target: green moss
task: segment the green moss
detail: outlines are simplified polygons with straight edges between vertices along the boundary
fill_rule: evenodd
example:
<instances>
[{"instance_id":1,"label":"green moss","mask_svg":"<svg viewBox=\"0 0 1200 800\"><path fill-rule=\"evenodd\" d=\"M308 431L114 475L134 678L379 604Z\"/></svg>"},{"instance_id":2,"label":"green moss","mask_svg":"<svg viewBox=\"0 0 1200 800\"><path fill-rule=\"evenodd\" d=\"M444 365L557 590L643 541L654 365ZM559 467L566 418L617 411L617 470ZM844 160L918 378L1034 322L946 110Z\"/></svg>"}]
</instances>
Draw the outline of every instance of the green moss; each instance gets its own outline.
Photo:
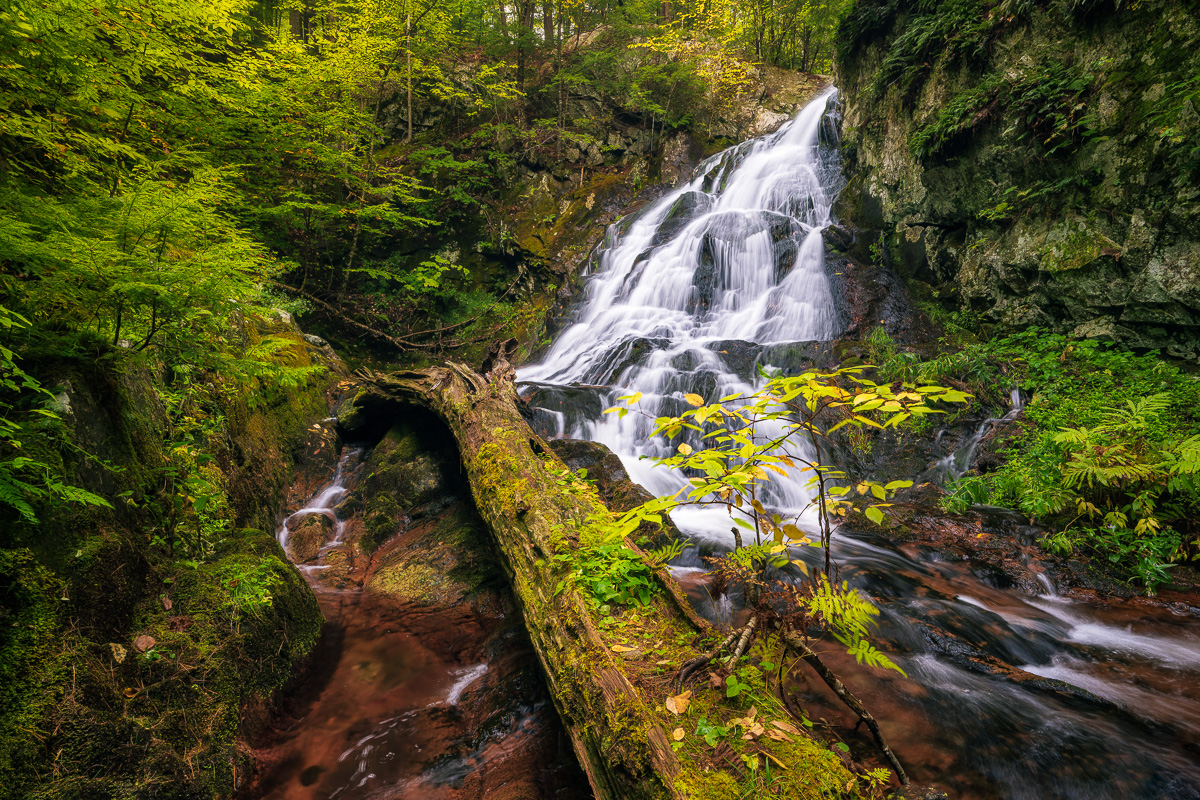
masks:
<instances>
[{"instance_id":1,"label":"green moss","mask_svg":"<svg viewBox=\"0 0 1200 800\"><path fill-rule=\"evenodd\" d=\"M289 388L254 386L223 406L219 386L200 384L187 413L210 427L195 440L198 453L216 456L188 473L211 487L212 538L193 569L156 541L173 521L190 532L196 509L173 506L173 492L164 492L163 464L173 442L163 395L171 391L148 364L125 351L110 352L86 362L60 360L42 365L53 385L68 385L72 411L55 435L68 437L59 452L66 481L114 499L113 509L48 508L37 531L7 525L0 560L0 700L0 798L28 800L195 798L230 796L246 758L240 740L261 718L273 693L296 675L319 635L323 619L310 590L268 533L239 527L247 521L271 527L295 458L303 451L309 423L326 415L324 378ZM157 640L148 655L139 655L132 644L144 634ZM308 358L295 341L289 360Z\"/></svg>"},{"instance_id":2,"label":"green moss","mask_svg":"<svg viewBox=\"0 0 1200 800\"><path fill-rule=\"evenodd\" d=\"M694 773L684 772L677 776L674 781L675 790L690 800L728 800L742 795L742 787L729 773L716 771Z\"/></svg>"},{"instance_id":3,"label":"green moss","mask_svg":"<svg viewBox=\"0 0 1200 800\"><path fill-rule=\"evenodd\" d=\"M59 637L58 595L63 587L48 570L37 565L29 551L0 551L0 796L26 783L30 767L42 761L39 742L50 735L45 726L45 718L57 699L57 686L64 676L66 662Z\"/></svg>"}]
</instances>

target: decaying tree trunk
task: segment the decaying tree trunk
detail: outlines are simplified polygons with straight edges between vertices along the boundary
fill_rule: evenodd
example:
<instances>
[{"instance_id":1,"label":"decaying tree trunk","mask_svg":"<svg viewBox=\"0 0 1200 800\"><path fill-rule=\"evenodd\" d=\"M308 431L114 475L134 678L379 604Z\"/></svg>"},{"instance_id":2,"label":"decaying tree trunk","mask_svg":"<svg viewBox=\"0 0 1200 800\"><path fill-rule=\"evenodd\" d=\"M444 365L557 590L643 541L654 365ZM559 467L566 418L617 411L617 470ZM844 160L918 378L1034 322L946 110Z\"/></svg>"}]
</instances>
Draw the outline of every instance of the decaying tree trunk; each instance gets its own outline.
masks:
<instances>
[{"instance_id":1,"label":"decaying tree trunk","mask_svg":"<svg viewBox=\"0 0 1200 800\"><path fill-rule=\"evenodd\" d=\"M685 797L674 781L681 766L650 703L629 681L616 654L605 644L579 591L569 587L555 594L564 570L552 558L577 543L597 505L562 488L561 479L565 466L531 430L519 413L510 365L501 358L485 379L464 365L452 363L419 371L367 375L365 382L372 395L430 409L445 422L457 441L478 511L490 528L501 551L528 630L580 762L599 800L631 800ZM669 594L664 613L676 614L681 631L706 625L692 614L674 581L662 581Z\"/></svg>"}]
</instances>

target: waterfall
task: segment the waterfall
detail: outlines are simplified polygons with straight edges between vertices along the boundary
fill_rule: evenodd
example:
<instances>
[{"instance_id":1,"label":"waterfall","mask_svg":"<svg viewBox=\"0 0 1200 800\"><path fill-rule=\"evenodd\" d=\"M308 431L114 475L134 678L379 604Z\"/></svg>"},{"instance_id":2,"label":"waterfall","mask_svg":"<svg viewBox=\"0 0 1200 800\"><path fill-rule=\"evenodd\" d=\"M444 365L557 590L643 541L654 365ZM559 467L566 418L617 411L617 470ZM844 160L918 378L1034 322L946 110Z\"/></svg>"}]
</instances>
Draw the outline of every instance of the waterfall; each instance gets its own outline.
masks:
<instances>
[{"instance_id":1,"label":"waterfall","mask_svg":"<svg viewBox=\"0 0 1200 800\"><path fill-rule=\"evenodd\" d=\"M1040 597L1022 593L962 555L901 546L883 536L842 528L834 536L833 554L842 578L874 599L882 610L876 640L908 674L908 679L858 672L853 659L832 649L823 656L855 683L855 690L872 709L914 780L945 782L956 796L1000 800L1196 800L1200 793L1200 636L1193 617L1170 608L1090 604L1058 596L1047 578ZM703 162L688 180L637 215L614 225L596 255L584 298L542 362L522 368L517 375L545 434L601 441L620 456L631 477L656 495L672 494L684 485L682 476L640 457L668 455L676 443L650 437L653 417L685 411L684 392L709 398L755 389L758 366L796 366L798 344L837 337L839 322L823 260L822 228L830 223L830 207L842 185L835 128L836 92L831 88L776 133L740 145ZM731 548L730 519L723 510L684 508L671 515L686 536L713 549ZM812 530L811 494L801 480L773 479L764 502ZM988 420L958 453L935 466L931 478L958 474L990 427L1005 420ZM1020 669L1027 679L1019 683L981 672L970 656L978 651ZM602 412L636 391L644 396L625 418ZM809 692L810 711L836 719L840 711ZM721 608L692 597L712 619L728 617L730 597ZM872 745L847 725L839 734L870 752ZM699 570L682 568L676 574L692 580ZM815 547L796 554L815 561Z\"/></svg>"},{"instance_id":2,"label":"waterfall","mask_svg":"<svg viewBox=\"0 0 1200 800\"><path fill-rule=\"evenodd\" d=\"M753 390L754 368L774 346L834 338L840 327L824 265L822 231L831 221L831 207L843 183L830 110L835 108L836 90L830 88L775 133L745 143L702 162L685 184L668 193L634 219L615 224L594 260L597 265L573 319L541 363L522 367L518 376L560 434L602 442L620 456L632 478L656 494L671 494L682 486L683 476L650 466L641 456L667 456L671 444L649 436L653 417L683 411L685 393L698 393L714 400L723 395ZM690 535L728 545L733 541L725 513L681 508L672 517ZM771 483L771 504L790 515L811 515L811 495L801 480L782 480ZM620 419L599 412L636 390L644 394L634 413Z\"/></svg>"}]
</instances>

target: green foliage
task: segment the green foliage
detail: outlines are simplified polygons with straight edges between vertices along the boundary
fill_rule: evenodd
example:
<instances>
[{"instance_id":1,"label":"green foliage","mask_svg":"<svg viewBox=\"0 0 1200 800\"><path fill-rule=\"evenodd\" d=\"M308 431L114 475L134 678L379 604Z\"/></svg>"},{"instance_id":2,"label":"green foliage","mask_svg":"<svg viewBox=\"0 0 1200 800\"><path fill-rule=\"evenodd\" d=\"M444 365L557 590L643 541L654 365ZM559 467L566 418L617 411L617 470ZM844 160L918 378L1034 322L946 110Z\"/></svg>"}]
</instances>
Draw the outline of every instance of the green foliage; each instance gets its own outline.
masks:
<instances>
[{"instance_id":1,"label":"green foliage","mask_svg":"<svg viewBox=\"0 0 1200 800\"><path fill-rule=\"evenodd\" d=\"M795 603L807 622L830 632L861 663L898 670L894 663L870 644L866 633L876 612L871 603L844 584L835 585L830 578L829 546L834 520L847 514L859 496L865 514L879 525L892 494L912 481L845 483L846 475L821 463L821 454L831 435L846 426L892 427L942 411L935 405L964 403L967 394L940 386L878 384L863 377L864 367L849 367L830 372L813 371L792 377L764 375L763 387L748 395L734 394L707 405L700 395L684 395L690 408L678 416L658 418L650 435L674 438L683 433L704 445L698 450L685 440L677 446L677 455L656 460L660 464L690 475L689 486L673 497L659 498L627 513L617 523L619 530L629 531L646 519L657 520L662 512L685 505L722 508L729 514L731 523L754 535L749 543L738 543L724 568L728 578L748 582L747 597L772 591L768 573L792 564L807 573L805 561L791 558L790 547L810 545L825 548L825 573L814 575L801 594L791 594L788 602ZM788 470L809 475L820 523L819 541L815 541L796 524L768 510L759 496L772 474L788 476ZM623 416L642 398L638 393L624 397L625 405L607 410ZM737 682L727 685L727 691L740 692Z\"/></svg>"},{"instance_id":2,"label":"green foliage","mask_svg":"<svg viewBox=\"0 0 1200 800\"><path fill-rule=\"evenodd\" d=\"M1169 565L1193 558L1200 550L1200 533L1194 526L1200 500L1195 474L1200 467L1200 381L1152 353L1138 355L1095 340L1079 340L1033 328L1001 338L969 344L956 353L947 377L970 384L979 394L1001 396L1005 387L1016 383L1030 396L1022 420L1003 447L1004 462L994 471L982 476L970 475L947 487L951 493L943 503L957 512L973 504L993 503L1013 507L1055 528L1042 542L1048 550L1064 556L1083 550L1113 565L1118 572L1139 581L1150 594L1167 579Z\"/></svg>"},{"instance_id":3,"label":"green foliage","mask_svg":"<svg viewBox=\"0 0 1200 800\"><path fill-rule=\"evenodd\" d=\"M554 555L554 561L571 567L570 578L585 589L598 606L603 607L612 604L630 605L635 604L646 606L660 590L653 577L652 568L634 551L619 542L590 547L583 547L573 553ZM564 584L560 582L557 592L562 590Z\"/></svg>"},{"instance_id":4,"label":"green foliage","mask_svg":"<svg viewBox=\"0 0 1200 800\"><path fill-rule=\"evenodd\" d=\"M948 482L944 488L948 491L948 495L942 500L943 507L950 511L958 513L964 512L973 505L985 504L991 499L987 481L980 476L965 476L960 479Z\"/></svg>"},{"instance_id":5,"label":"green foliage","mask_svg":"<svg viewBox=\"0 0 1200 800\"><path fill-rule=\"evenodd\" d=\"M28 320L0 305L0 504L11 508L27 524L38 524L34 505L46 501L112 507L106 499L84 489L66 484L56 468L44 460L25 454L22 439L30 425L39 424L44 430L48 421L60 421L52 407L57 401L54 395L17 365L14 352L2 343L16 330L28 327ZM23 422L19 415L27 417Z\"/></svg>"}]
</instances>

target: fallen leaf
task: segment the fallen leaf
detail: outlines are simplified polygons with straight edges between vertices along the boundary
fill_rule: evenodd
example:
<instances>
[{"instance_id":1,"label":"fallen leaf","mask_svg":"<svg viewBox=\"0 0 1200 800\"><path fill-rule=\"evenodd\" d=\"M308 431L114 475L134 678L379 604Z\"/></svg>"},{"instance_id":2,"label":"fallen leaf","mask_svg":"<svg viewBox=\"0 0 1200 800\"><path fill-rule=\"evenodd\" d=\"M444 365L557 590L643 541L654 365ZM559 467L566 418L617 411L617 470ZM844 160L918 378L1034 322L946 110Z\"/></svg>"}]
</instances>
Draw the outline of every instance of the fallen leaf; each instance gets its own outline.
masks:
<instances>
[{"instance_id":1,"label":"fallen leaf","mask_svg":"<svg viewBox=\"0 0 1200 800\"><path fill-rule=\"evenodd\" d=\"M772 729L766 732L766 735L774 741L785 742L790 742L791 738L785 733L781 731Z\"/></svg>"},{"instance_id":2,"label":"fallen leaf","mask_svg":"<svg viewBox=\"0 0 1200 800\"><path fill-rule=\"evenodd\" d=\"M672 734L672 738L676 741L680 741L685 737L685 732L683 728L676 728Z\"/></svg>"},{"instance_id":3,"label":"fallen leaf","mask_svg":"<svg viewBox=\"0 0 1200 800\"><path fill-rule=\"evenodd\" d=\"M759 723L753 723L742 737L745 740L753 740L760 736L764 733L764 727Z\"/></svg>"},{"instance_id":4,"label":"fallen leaf","mask_svg":"<svg viewBox=\"0 0 1200 800\"><path fill-rule=\"evenodd\" d=\"M666 666L671 664L671 661L667 660L661 660L656 662L656 666Z\"/></svg>"},{"instance_id":5,"label":"fallen leaf","mask_svg":"<svg viewBox=\"0 0 1200 800\"><path fill-rule=\"evenodd\" d=\"M632 652L635 648L630 647L622 645L614 645L610 648L615 652L621 653Z\"/></svg>"},{"instance_id":6,"label":"fallen leaf","mask_svg":"<svg viewBox=\"0 0 1200 800\"><path fill-rule=\"evenodd\" d=\"M145 653L154 647L157 641L151 636L143 634L135 639L133 646L136 651L140 653Z\"/></svg>"},{"instance_id":7,"label":"fallen leaf","mask_svg":"<svg viewBox=\"0 0 1200 800\"><path fill-rule=\"evenodd\" d=\"M690 701L692 694L691 690L688 690L677 696L671 696L666 699L665 705L668 710L677 715L681 715L685 713Z\"/></svg>"},{"instance_id":8,"label":"fallen leaf","mask_svg":"<svg viewBox=\"0 0 1200 800\"><path fill-rule=\"evenodd\" d=\"M132 699L138 695L138 690L130 687L124 689L124 697Z\"/></svg>"},{"instance_id":9,"label":"fallen leaf","mask_svg":"<svg viewBox=\"0 0 1200 800\"><path fill-rule=\"evenodd\" d=\"M114 660L118 663L123 663L126 657L127 653L126 649L122 645L114 643L109 644Z\"/></svg>"},{"instance_id":10,"label":"fallen leaf","mask_svg":"<svg viewBox=\"0 0 1200 800\"><path fill-rule=\"evenodd\" d=\"M762 754L783 769L789 768L779 759L771 753L767 752Z\"/></svg>"},{"instance_id":11,"label":"fallen leaf","mask_svg":"<svg viewBox=\"0 0 1200 800\"><path fill-rule=\"evenodd\" d=\"M775 727L783 731L796 735L800 735L799 729L789 722L782 720L774 720L770 723Z\"/></svg>"},{"instance_id":12,"label":"fallen leaf","mask_svg":"<svg viewBox=\"0 0 1200 800\"><path fill-rule=\"evenodd\" d=\"M719 676L713 673L709 673L709 681L710 687L715 689L724 687L724 680Z\"/></svg>"},{"instance_id":13,"label":"fallen leaf","mask_svg":"<svg viewBox=\"0 0 1200 800\"><path fill-rule=\"evenodd\" d=\"M164 610L170 611L173 607L173 602L169 596L163 595L161 598L161 600Z\"/></svg>"}]
</instances>

